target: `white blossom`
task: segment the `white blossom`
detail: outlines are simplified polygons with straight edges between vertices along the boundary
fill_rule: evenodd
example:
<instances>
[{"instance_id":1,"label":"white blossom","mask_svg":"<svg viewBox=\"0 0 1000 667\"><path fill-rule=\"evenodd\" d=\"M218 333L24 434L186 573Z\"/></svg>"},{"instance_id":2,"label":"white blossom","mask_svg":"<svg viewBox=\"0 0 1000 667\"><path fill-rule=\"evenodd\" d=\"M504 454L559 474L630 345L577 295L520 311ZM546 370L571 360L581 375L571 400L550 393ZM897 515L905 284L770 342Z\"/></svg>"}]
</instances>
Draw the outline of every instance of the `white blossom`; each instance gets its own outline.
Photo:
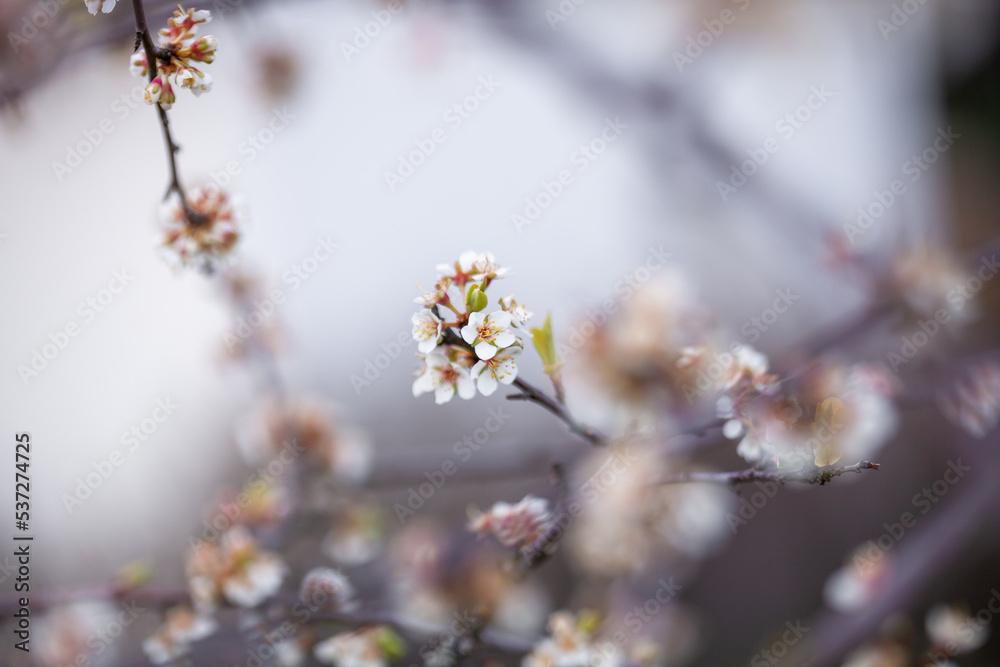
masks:
<instances>
[{"instance_id":1,"label":"white blossom","mask_svg":"<svg viewBox=\"0 0 1000 667\"><path fill-rule=\"evenodd\" d=\"M490 532L506 547L512 547L522 544L530 544L536 540L551 517L548 508L548 501L529 495L514 505L504 502L496 502L488 512L471 518L469 529L480 534Z\"/></svg>"},{"instance_id":2,"label":"white blossom","mask_svg":"<svg viewBox=\"0 0 1000 667\"><path fill-rule=\"evenodd\" d=\"M435 403L440 404L446 403L451 400L456 393L462 398L467 400L472 398L475 394L475 385L468 371L460 365L449 360L445 354L438 352L432 352L426 356L424 369L413 384L412 390L415 397L433 391L435 395Z\"/></svg>"},{"instance_id":3,"label":"white blossom","mask_svg":"<svg viewBox=\"0 0 1000 667\"><path fill-rule=\"evenodd\" d=\"M413 325L412 332L412 337L417 343L418 351L423 354L428 354L435 349L442 334L442 321L429 309L423 309L414 314L411 319Z\"/></svg>"},{"instance_id":4,"label":"white blossom","mask_svg":"<svg viewBox=\"0 0 1000 667\"><path fill-rule=\"evenodd\" d=\"M500 384L508 385L513 383L517 375L515 360L522 350L518 347L513 347L503 350L489 360L477 362L471 370L471 376L475 379L478 390L485 396L492 395Z\"/></svg>"},{"instance_id":5,"label":"white blossom","mask_svg":"<svg viewBox=\"0 0 1000 667\"><path fill-rule=\"evenodd\" d=\"M465 342L473 346L478 357L482 360L492 359L497 352L514 344L518 339L509 329L512 323L512 316L501 310L487 315L481 312L472 313L469 317L469 323L461 329L461 333Z\"/></svg>"},{"instance_id":6,"label":"white blossom","mask_svg":"<svg viewBox=\"0 0 1000 667\"><path fill-rule=\"evenodd\" d=\"M113 10L116 4L117 0L84 0L89 13L96 16L98 12L109 13Z\"/></svg>"}]
</instances>

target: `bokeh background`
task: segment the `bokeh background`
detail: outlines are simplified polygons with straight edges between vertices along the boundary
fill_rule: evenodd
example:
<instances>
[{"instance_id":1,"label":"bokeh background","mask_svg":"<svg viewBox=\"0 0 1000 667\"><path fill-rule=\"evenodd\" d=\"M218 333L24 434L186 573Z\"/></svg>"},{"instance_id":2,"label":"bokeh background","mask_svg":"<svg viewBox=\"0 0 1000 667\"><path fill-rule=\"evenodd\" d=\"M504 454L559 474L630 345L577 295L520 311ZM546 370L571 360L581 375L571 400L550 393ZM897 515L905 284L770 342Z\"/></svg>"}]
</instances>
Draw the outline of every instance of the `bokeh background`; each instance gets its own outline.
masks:
<instances>
[{"instance_id":1,"label":"bokeh background","mask_svg":"<svg viewBox=\"0 0 1000 667\"><path fill-rule=\"evenodd\" d=\"M363 387L351 380L410 327L413 296L433 282L433 267L470 248L489 250L515 271L505 284L538 314L549 310L563 335L656 249L668 254L732 337L783 288L802 296L754 345L776 358L848 320L872 299L868 287L829 269L829 257L849 222L947 127L961 136L881 217L855 248L877 267L902 247L924 241L965 253L997 233L1000 87L995 1L913 2L900 25L885 29L903 2L608 0L407 0L357 53L344 51L387 5L374 2L215 0L211 30L221 44L211 93L197 99L182 93L170 115L186 182L218 180L243 196L250 213L238 260L289 295L280 307L283 379L294 392L328 396L375 444L374 477L387 483L432 460L483 423L489 409L503 405L513 416L473 465L479 472L533 455L541 462L535 479L456 486L430 500L426 512L460 524L469 501L481 505L547 487L545 460L582 451L558 423L534 406L491 397L439 407L411 398L412 345ZM167 181L164 151L154 112L137 98L142 84L127 72L134 31L129 5L93 18L78 0L62 3L47 24L19 42L41 3L2 0L0 59L0 300L0 403L4 433L31 431L36 585L52 590L108 579L127 561L146 559L161 582L183 582L183 551L219 487L246 479L233 430L258 399L259 376L226 360L224 337L237 317L217 284L198 273L171 271L155 249L156 209ZM680 598L698 613L700 642L692 665L744 664L787 622L799 619L833 637L853 621L821 612L823 582L856 545L878 535L956 455L997 465L997 439L970 440L927 409L906 410L899 431L880 456L882 472L822 488L786 489L701 567ZM978 609L999 585L996 512L977 513L973 533L943 567L914 583L891 606L916 618L933 602L963 600ZM62 498L116 448L123 432L150 416L159 398L180 406L81 506L69 512ZM963 357L996 344L996 286L988 282L979 296L981 315L948 347ZM404 183L391 189L384 175L439 126L448 137ZM781 147L739 190L723 199L717 184L770 137ZM24 379L17 368L72 321L82 329L36 377ZM565 168L574 181L527 227L511 221ZM284 276L312 254L319 238L332 239L338 250L294 290ZM117 270L135 276L91 322L77 308L109 284ZM915 551L940 542L941 516L972 484L949 497L914 531ZM581 172L573 157L615 119L626 129ZM499 84L456 127L445 115L485 80ZM788 137L777 126L818 88L830 94ZM736 18L697 52L688 49L725 10ZM995 639L963 665L997 664L1000 640ZM555 602L573 600L573 583L552 575ZM168 2L148 2L150 25L159 26L171 10ZM732 448L712 451L722 470L741 466ZM141 651L123 642L122 664L143 664ZM405 494L405 485L381 494L387 506ZM884 355L884 339L864 349L870 358ZM539 363L527 361L523 372L541 378ZM265 132L274 118L288 119L278 133ZM977 500L1000 510L988 493Z\"/></svg>"}]
</instances>

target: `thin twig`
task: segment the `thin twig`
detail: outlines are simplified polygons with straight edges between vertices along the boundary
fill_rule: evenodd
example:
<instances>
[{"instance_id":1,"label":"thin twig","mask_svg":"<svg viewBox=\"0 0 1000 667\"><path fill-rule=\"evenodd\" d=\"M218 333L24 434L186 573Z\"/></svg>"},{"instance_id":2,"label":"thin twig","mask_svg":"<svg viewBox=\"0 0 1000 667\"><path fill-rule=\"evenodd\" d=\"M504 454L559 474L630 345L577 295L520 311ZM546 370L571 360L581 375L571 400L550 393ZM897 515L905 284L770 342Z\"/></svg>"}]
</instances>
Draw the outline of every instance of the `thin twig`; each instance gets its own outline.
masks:
<instances>
[{"instance_id":1,"label":"thin twig","mask_svg":"<svg viewBox=\"0 0 1000 667\"><path fill-rule=\"evenodd\" d=\"M670 474L655 481L654 485L685 483L713 483L735 485L760 481L769 481L783 484L787 482L824 485L834 478L847 473L860 473L864 470L880 470L880 465L869 461L862 461L856 464L835 468L820 469L812 471L787 472L763 470L752 468L740 471L728 472L715 472L693 471Z\"/></svg>"},{"instance_id":2,"label":"thin twig","mask_svg":"<svg viewBox=\"0 0 1000 667\"><path fill-rule=\"evenodd\" d=\"M172 191L177 193L184 211L190 223L197 224L201 216L189 208L180 179L176 159L176 154L180 148L173 139L166 111L158 101L155 105L157 110L166 147L170 172L170 180L165 199ZM147 23L142 0L133 0L136 28L136 45L141 42L146 56L148 78L151 84L158 74L157 53Z\"/></svg>"},{"instance_id":3,"label":"thin twig","mask_svg":"<svg viewBox=\"0 0 1000 667\"><path fill-rule=\"evenodd\" d=\"M544 392L521 378L514 379L513 385L520 389L521 393L507 396L508 400L523 400L536 403L553 414L566 424L572 432L584 438L593 444L598 446L605 445L606 437L595 429L585 426L576 420L561 403Z\"/></svg>"}]
</instances>

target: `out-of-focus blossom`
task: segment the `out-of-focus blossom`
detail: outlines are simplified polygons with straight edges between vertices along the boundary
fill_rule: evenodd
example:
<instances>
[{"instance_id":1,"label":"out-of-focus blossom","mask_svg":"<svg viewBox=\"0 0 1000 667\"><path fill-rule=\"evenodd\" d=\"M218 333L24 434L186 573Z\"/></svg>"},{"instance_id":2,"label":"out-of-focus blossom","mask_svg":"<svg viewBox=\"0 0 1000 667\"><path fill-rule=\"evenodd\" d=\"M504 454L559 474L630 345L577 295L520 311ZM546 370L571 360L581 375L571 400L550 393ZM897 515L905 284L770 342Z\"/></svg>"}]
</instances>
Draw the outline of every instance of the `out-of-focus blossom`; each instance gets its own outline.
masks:
<instances>
[{"instance_id":1,"label":"out-of-focus blossom","mask_svg":"<svg viewBox=\"0 0 1000 667\"><path fill-rule=\"evenodd\" d=\"M339 667L387 667L391 659L401 657L406 651L401 639L390 628L383 626L374 626L336 635L315 645L313 652L315 659L323 663L335 665Z\"/></svg>"},{"instance_id":2,"label":"out-of-focus blossom","mask_svg":"<svg viewBox=\"0 0 1000 667\"><path fill-rule=\"evenodd\" d=\"M94 641L99 631L103 632L111 625L117 622L116 616L122 611L106 601L81 601L55 607L41 617L36 627L35 641L32 645L41 667L59 667L76 664L82 655L93 667L102 667L115 661L117 651L114 645L108 646L101 642ZM107 648L101 654L95 651L100 647Z\"/></svg>"},{"instance_id":3,"label":"out-of-focus blossom","mask_svg":"<svg viewBox=\"0 0 1000 667\"><path fill-rule=\"evenodd\" d=\"M472 266L473 279L477 281L489 281L504 276L508 273L509 269L498 264L491 252L485 252L478 255Z\"/></svg>"},{"instance_id":4,"label":"out-of-focus blossom","mask_svg":"<svg viewBox=\"0 0 1000 667\"><path fill-rule=\"evenodd\" d=\"M664 269L653 279L638 288L629 287L629 291L614 308L592 315L572 328L572 333L560 348L560 357L570 360L569 375L576 375L593 389L597 402L628 412L627 420L631 421L638 415L661 414L664 409L685 409L702 400L716 396L716 381L708 374L713 365L718 363L710 340L715 334L707 316L680 273L672 269Z\"/></svg>"},{"instance_id":5,"label":"out-of-focus blossom","mask_svg":"<svg viewBox=\"0 0 1000 667\"><path fill-rule=\"evenodd\" d=\"M962 302L962 308L956 308L950 299L964 285L968 277L957 259L940 247L925 244L901 251L891 266L891 285L907 305L919 316L925 318L934 318L940 309L949 312L949 321L961 323L975 315L974 305Z\"/></svg>"},{"instance_id":6,"label":"out-of-focus blossom","mask_svg":"<svg viewBox=\"0 0 1000 667\"><path fill-rule=\"evenodd\" d=\"M500 310L487 315L481 312L470 313L469 324L462 328L461 334L465 342L473 346L480 360L488 360L493 358L497 352L514 344L518 340L510 328L512 321L512 316L507 312Z\"/></svg>"},{"instance_id":7,"label":"out-of-focus blossom","mask_svg":"<svg viewBox=\"0 0 1000 667\"><path fill-rule=\"evenodd\" d=\"M512 347L502 351L488 360L484 361L478 361L471 370L471 377L475 379L478 390L485 396L492 395L500 385L510 385L515 381L517 374L516 357L522 352L520 347Z\"/></svg>"},{"instance_id":8,"label":"out-of-focus blossom","mask_svg":"<svg viewBox=\"0 0 1000 667\"><path fill-rule=\"evenodd\" d=\"M762 391L776 379L768 374L769 362L766 356L749 345L737 344L732 347L729 364L724 368L724 374L720 384L723 391L730 391L745 382L756 391Z\"/></svg>"},{"instance_id":9,"label":"out-of-focus blossom","mask_svg":"<svg viewBox=\"0 0 1000 667\"><path fill-rule=\"evenodd\" d=\"M257 75L258 86L263 93L272 100L279 100L291 97L300 84L302 65L302 60L299 54L290 47L284 44L272 44L256 49Z\"/></svg>"},{"instance_id":10,"label":"out-of-focus blossom","mask_svg":"<svg viewBox=\"0 0 1000 667\"><path fill-rule=\"evenodd\" d=\"M116 4L117 0L84 0L89 13L96 16L98 12L109 13L113 10Z\"/></svg>"},{"instance_id":11,"label":"out-of-focus blossom","mask_svg":"<svg viewBox=\"0 0 1000 667\"><path fill-rule=\"evenodd\" d=\"M712 485L682 484L653 484L671 470L654 449L634 441L593 452L573 474L583 509L575 519L566 538L576 562L588 572L608 576L636 573L655 560L660 562L674 558L700 558L711 552L721 544L728 534L726 515L732 504L732 494L723 488Z\"/></svg>"},{"instance_id":12,"label":"out-of-focus blossom","mask_svg":"<svg viewBox=\"0 0 1000 667\"><path fill-rule=\"evenodd\" d=\"M941 392L938 396L938 403L944 415L951 421L975 437L982 438L995 427L1000 419L1000 366L993 362L985 362L974 367L969 371L966 377L956 382L951 392Z\"/></svg>"},{"instance_id":13,"label":"out-of-focus blossom","mask_svg":"<svg viewBox=\"0 0 1000 667\"><path fill-rule=\"evenodd\" d=\"M167 611L166 620L154 634L143 641L143 649L152 664L169 664L190 652L190 645L216 632L217 625L213 618L206 614L197 612L188 607L179 606Z\"/></svg>"},{"instance_id":14,"label":"out-of-focus blossom","mask_svg":"<svg viewBox=\"0 0 1000 667\"><path fill-rule=\"evenodd\" d=\"M773 385L766 391L745 390L735 396L727 395L720 398L717 406L719 416L728 419L723 432L730 439L741 438L736 452L748 461L789 468L831 465L844 458L854 462L874 455L896 429L897 415L887 391L891 391L892 384L881 369L862 365L847 367L836 364L819 364L791 382Z\"/></svg>"},{"instance_id":15,"label":"out-of-focus blossom","mask_svg":"<svg viewBox=\"0 0 1000 667\"><path fill-rule=\"evenodd\" d=\"M624 657L615 644L608 642L599 642L594 639L585 624L580 622L572 613L565 611L558 611L550 617L549 627L550 635L537 643L530 654L526 656L522 662L522 667L592 667L597 664L603 667L620 667L625 664Z\"/></svg>"},{"instance_id":16,"label":"out-of-focus blossom","mask_svg":"<svg viewBox=\"0 0 1000 667\"><path fill-rule=\"evenodd\" d=\"M468 400L475 396L475 384L467 369L452 361L443 352L434 352L426 355L424 368L413 384L412 389L414 397L434 391L436 404L446 403L452 399L456 393L462 398Z\"/></svg>"},{"instance_id":17,"label":"out-of-focus blossom","mask_svg":"<svg viewBox=\"0 0 1000 667\"><path fill-rule=\"evenodd\" d=\"M449 279L461 288L471 280L474 272L474 267L479 256L475 251L466 251L460 255L459 260L452 264L441 264L436 267L437 271L444 277Z\"/></svg>"},{"instance_id":18,"label":"out-of-focus blossom","mask_svg":"<svg viewBox=\"0 0 1000 667\"><path fill-rule=\"evenodd\" d=\"M866 606L883 591L891 566L890 556L882 551L874 542L858 547L845 565L828 577L824 587L824 599L831 608L841 612L853 612Z\"/></svg>"},{"instance_id":19,"label":"out-of-focus blossom","mask_svg":"<svg viewBox=\"0 0 1000 667\"><path fill-rule=\"evenodd\" d=\"M260 550L250 533L243 526L237 526L224 533L217 543L200 542L192 547L187 560L187 575L192 596L199 610L209 610L215 607L223 598L232 604L243 607L255 607L278 591L288 568L278 555Z\"/></svg>"},{"instance_id":20,"label":"out-of-focus blossom","mask_svg":"<svg viewBox=\"0 0 1000 667\"><path fill-rule=\"evenodd\" d=\"M481 535L488 532L493 534L505 547L510 547L530 545L541 536L551 517L547 500L528 495L514 505L504 502L496 502L488 512L471 517L469 529Z\"/></svg>"},{"instance_id":21,"label":"out-of-focus blossom","mask_svg":"<svg viewBox=\"0 0 1000 667\"><path fill-rule=\"evenodd\" d=\"M381 510L378 506L352 502L334 512L333 524L323 543L323 552L334 561L345 566L358 566L372 561L382 551L384 536L384 522Z\"/></svg>"},{"instance_id":22,"label":"out-of-focus blossom","mask_svg":"<svg viewBox=\"0 0 1000 667\"><path fill-rule=\"evenodd\" d=\"M974 651L983 646L989 637L989 625L980 622L970 614L967 607L960 605L938 605L930 610L926 616L925 625L928 635L936 647L943 649L950 655L960 655Z\"/></svg>"},{"instance_id":23,"label":"out-of-focus blossom","mask_svg":"<svg viewBox=\"0 0 1000 667\"><path fill-rule=\"evenodd\" d=\"M163 246L170 261L181 266L194 265L206 268L212 268L228 259L240 237L240 231L246 220L244 208L239 200L231 197L223 190L214 186L205 186L191 189L187 195L188 211L174 192L160 209L160 218L164 228Z\"/></svg>"},{"instance_id":24,"label":"out-of-focus blossom","mask_svg":"<svg viewBox=\"0 0 1000 667\"><path fill-rule=\"evenodd\" d=\"M354 589L347 577L338 571L328 568L315 568L307 573L302 581L300 589L300 599L309 604L310 608L320 608L339 611L352 611L357 605L354 599Z\"/></svg>"},{"instance_id":25,"label":"out-of-focus blossom","mask_svg":"<svg viewBox=\"0 0 1000 667\"><path fill-rule=\"evenodd\" d=\"M903 647L895 643L887 642L862 647L848 656L842 667L908 667L910 663L909 652ZM937 667L948 667L942 663Z\"/></svg>"},{"instance_id":26,"label":"out-of-focus blossom","mask_svg":"<svg viewBox=\"0 0 1000 667\"><path fill-rule=\"evenodd\" d=\"M237 430L237 439L242 455L249 465L256 466L269 461L280 461L285 472L290 472L300 456L320 464L340 481L355 482L364 478L371 467L372 450L368 440L358 431L338 423L333 405L321 399L306 397L296 399L268 400L261 403L250 416L242 421Z\"/></svg>"}]
</instances>

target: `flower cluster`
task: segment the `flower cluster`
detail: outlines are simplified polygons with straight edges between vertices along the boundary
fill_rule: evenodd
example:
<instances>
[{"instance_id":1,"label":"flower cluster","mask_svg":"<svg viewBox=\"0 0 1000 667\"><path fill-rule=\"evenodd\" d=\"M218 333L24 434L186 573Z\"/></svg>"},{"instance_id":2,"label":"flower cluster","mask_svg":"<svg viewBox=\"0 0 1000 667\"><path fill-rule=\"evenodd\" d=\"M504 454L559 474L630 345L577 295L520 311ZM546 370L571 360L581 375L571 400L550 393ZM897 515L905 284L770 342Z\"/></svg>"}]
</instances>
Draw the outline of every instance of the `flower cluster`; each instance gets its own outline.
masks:
<instances>
[{"instance_id":1,"label":"flower cluster","mask_svg":"<svg viewBox=\"0 0 1000 667\"><path fill-rule=\"evenodd\" d=\"M222 535L218 543L200 542L193 546L187 561L187 573L191 596L199 610L208 611L214 609L223 598L236 606L253 608L277 592L287 571L287 567L277 554L260 550L250 532L242 526L236 526Z\"/></svg>"},{"instance_id":2,"label":"flower cluster","mask_svg":"<svg viewBox=\"0 0 1000 667\"><path fill-rule=\"evenodd\" d=\"M313 646L313 654L317 661L327 664L334 664L340 667L387 667L391 659L398 658L405 654L405 646L401 638L387 626L371 626L352 632L338 634Z\"/></svg>"},{"instance_id":3,"label":"flower cluster","mask_svg":"<svg viewBox=\"0 0 1000 667\"><path fill-rule=\"evenodd\" d=\"M489 531L506 547L510 547L531 545L541 536L551 517L547 500L528 495L514 505L504 502L496 502L488 512L471 517L469 529L481 535Z\"/></svg>"},{"instance_id":4,"label":"flower cluster","mask_svg":"<svg viewBox=\"0 0 1000 667\"><path fill-rule=\"evenodd\" d=\"M245 211L240 200L232 198L224 191L215 186L196 187L187 193L186 204L174 193L160 208L160 218L164 228L163 247L171 264L183 266L196 265L205 268L211 268L227 259L239 239L239 231L245 222Z\"/></svg>"},{"instance_id":5,"label":"flower cluster","mask_svg":"<svg viewBox=\"0 0 1000 667\"><path fill-rule=\"evenodd\" d=\"M831 363L818 363L797 377L779 383L776 376L768 374L768 358L747 345L735 345L721 380L723 394L717 401L718 416L727 420L722 431L729 439L741 439L736 452L748 461L788 468L832 465L844 457L859 460L874 454L894 431L897 417L890 400L895 384L881 368L862 365L848 367Z\"/></svg>"},{"instance_id":6,"label":"flower cluster","mask_svg":"<svg viewBox=\"0 0 1000 667\"><path fill-rule=\"evenodd\" d=\"M594 640L592 624L587 622L587 618L581 615L579 619L568 611L560 611L551 615L549 623L550 636L541 640L523 660L522 667L590 667L594 665L605 667L619 667L625 664L624 657L612 642L599 643Z\"/></svg>"},{"instance_id":7,"label":"flower cluster","mask_svg":"<svg viewBox=\"0 0 1000 667\"><path fill-rule=\"evenodd\" d=\"M216 622L207 614L197 612L188 607L178 605L167 612L166 620L154 634L142 642L143 649L151 662L158 665L172 663L188 653L191 644L212 634L217 628Z\"/></svg>"},{"instance_id":8,"label":"flower cluster","mask_svg":"<svg viewBox=\"0 0 1000 667\"><path fill-rule=\"evenodd\" d=\"M352 611L357 605L354 599L354 589L349 580L339 571L328 568L315 568L306 574L302 581L300 589L300 599L309 604L311 608L320 608L338 611Z\"/></svg>"},{"instance_id":9,"label":"flower cluster","mask_svg":"<svg viewBox=\"0 0 1000 667\"><path fill-rule=\"evenodd\" d=\"M145 88L145 101L150 104L159 103L163 109L170 109L176 99L173 86L188 89L197 96L210 90L212 85L212 78L191 63L213 63L218 43L213 35L197 36L198 26L211 21L210 11L179 8L168 21L168 27L159 31L159 47L156 53L157 65L154 77ZM148 77L149 67L145 51L139 50L131 56L130 70L133 76Z\"/></svg>"},{"instance_id":10,"label":"flower cluster","mask_svg":"<svg viewBox=\"0 0 1000 667\"><path fill-rule=\"evenodd\" d=\"M492 281L505 275L508 269L498 265L490 252L478 253L470 251L462 254L454 264L438 266L439 276L434 289L414 301L424 307L414 315L412 334L425 363L412 387L414 396L433 392L438 405L450 401L456 393L463 399L472 399L477 389L485 396L493 394L500 384L512 384L517 376L516 358L524 347L518 331L532 316L511 296L501 297L497 303L499 308L487 313L489 302L486 292Z\"/></svg>"}]
</instances>

